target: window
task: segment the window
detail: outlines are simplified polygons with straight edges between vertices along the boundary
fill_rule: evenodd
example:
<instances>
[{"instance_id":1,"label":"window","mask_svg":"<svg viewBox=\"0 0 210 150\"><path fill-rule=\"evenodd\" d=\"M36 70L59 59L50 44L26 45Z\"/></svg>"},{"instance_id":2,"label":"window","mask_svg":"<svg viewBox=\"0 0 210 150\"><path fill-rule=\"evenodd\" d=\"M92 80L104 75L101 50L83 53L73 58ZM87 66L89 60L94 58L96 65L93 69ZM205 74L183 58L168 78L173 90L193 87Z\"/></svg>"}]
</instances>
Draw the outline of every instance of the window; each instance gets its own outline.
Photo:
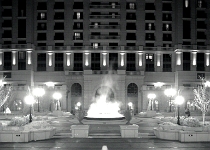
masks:
<instances>
[{"instance_id":1,"label":"window","mask_svg":"<svg viewBox=\"0 0 210 150\"><path fill-rule=\"evenodd\" d=\"M172 58L171 60L171 54L163 54L163 72L171 72L172 71L171 66L171 62Z\"/></svg>"},{"instance_id":2,"label":"window","mask_svg":"<svg viewBox=\"0 0 210 150\"><path fill-rule=\"evenodd\" d=\"M82 88L80 84L78 83L74 83L71 88L71 96L75 97L79 97L82 96Z\"/></svg>"},{"instance_id":3,"label":"window","mask_svg":"<svg viewBox=\"0 0 210 150\"><path fill-rule=\"evenodd\" d=\"M135 4L133 3L129 3L129 8L131 9L135 9Z\"/></svg>"},{"instance_id":4,"label":"window","mask_svg":"<svg viewBox=\"0 0 210 150\"><path fill-rule=\"evenodd\" d=\"M205 59L204 54L205 53L197 53L197 71L205 71L205 64L204 57Z\"/></svg>"},{"instance_id":5,"label":"window","mask_svg":"<svg viewBox=\"0 0 210 150\"><path fill-rule=\"evenodd\" d=\"M91 53L91 69L94 70L100 70L100 53Z\"/></svg>"},{"instance_id":6,"label":"window","mask_svg":"<svg viewBox=\"0 0 210 150\"><path fill-rule=\"evenodd\" d=\"M154 54L146 54L146 71L154 71Z\"/></svg>"},{"instance_id":7,"label":"window","mask_svg":"<svg viewBox=\"0 0 210 150\"><path fill-rule=\"evenodd\" d=\"M18 52L18 59L25 59L26 57L26 53L24 52Z\"/></svg>"},{"instance_id":8,"label":"window","mask_svg":"<svg viewBox=\"0 0 210 150\"><path fill-rule=\"evenodd\" d=\"M82 38L82 33L78 32L75 32L74 35L74 40L82 40L83 36Z\"/></svg>"},{"instance_id":9,"label":"window","mask_svg":"<svg viewBox=\"0 0 210 150\"><path fill-rule=\"evenodd\" d=\"M75 13L77 14L77 19L80 19L81 15L80 12Z\"/></svg>"},{"instance_id":10,"label":"window","mask_svg":"<svg viewBox=\"0 0 210 150\"><path fill-rule=\"evenodd\" d=\"M190 71L190 65L191 67L190 60L191 62L190 57L190 52L183 52L183 71Z\"/></svg>"},{"instance_id":11,"label":"window","mask_svg":"<svg viewBox=\"0 0 210 150\"><path fill-rule=\"evenodd\" d=\"M126 71L136 71L136 57L135 53L127 53L127 62Z\"/></svg>"},{"instance_id":12,"label":"window","mask_svg":"<svg viewBox=\"0 0 210 150\"><path fill-rule=\"evenodd\" d=\"M97 43L93 43L93 48L96 49L98 48L99 44Z\"/></svg>"},{"instance_id":13,"label":"window","mask_svg":"<svg viewBox=\"0 0 210 150\"><path fill-rule=\"evenodd\" d=\"M40 15L41 19L45 19L45 15L47 15L45 13L41 13Z\"/></svg>"}]
</instances>

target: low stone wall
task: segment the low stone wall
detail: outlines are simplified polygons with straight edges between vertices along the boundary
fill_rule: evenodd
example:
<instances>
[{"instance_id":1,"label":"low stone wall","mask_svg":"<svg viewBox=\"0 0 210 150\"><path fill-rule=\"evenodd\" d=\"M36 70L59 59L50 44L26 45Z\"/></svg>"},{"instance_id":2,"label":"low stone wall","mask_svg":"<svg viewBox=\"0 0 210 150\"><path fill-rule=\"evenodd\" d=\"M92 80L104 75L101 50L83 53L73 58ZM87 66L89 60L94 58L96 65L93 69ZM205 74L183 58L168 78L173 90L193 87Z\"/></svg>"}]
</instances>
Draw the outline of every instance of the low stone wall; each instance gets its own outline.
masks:
<instances>
[{"instance_id":1,"label":"low stone wall","mask_svg":"<svg viewBox=\"0 0 210 150\"><path fill-rule=\"evenodd\" d=\"M210 142L210 128L208 127L195 127L177 126L173 127L173 126L168 127L166 126L165 128L161 127L155 128L153 129L155 134L157 138L168 140L177 140L181 142Z\"/></svg>"},{"instance_id":2,"label":"low stone wall","mask_svg":"<svg viewBox=\"0 0 210 150\"><path fill-rule=\"evenodd\" d=\"M8 130L4 130L0 131L0 142L26 142L39 140L43 140L52 138L55 133L56 129L54 128L50 129L41 130L29 131L22 131Z\"/></svg>"},{"instance_id":3,"label":"low stone wall","mask_svg":"<svg viewBox=\"0 0 210 150\"><path fill-rule=\"evenodd\" d=\"M121 137L124 138L138 138L138 130L139 126L134 124L135 125L120 125Z\"/></svg>"},{"instance_id":4,"label":"low stone wall","mask_svg":"<svg viewBox=\"0 0 210 150\"><path fill-rule=\"evenodd\" d=\"M89 130L89 125L72 125L71 127L72 133L72 137L75 138L88 138Z\"/></svg>"}]
</instances>

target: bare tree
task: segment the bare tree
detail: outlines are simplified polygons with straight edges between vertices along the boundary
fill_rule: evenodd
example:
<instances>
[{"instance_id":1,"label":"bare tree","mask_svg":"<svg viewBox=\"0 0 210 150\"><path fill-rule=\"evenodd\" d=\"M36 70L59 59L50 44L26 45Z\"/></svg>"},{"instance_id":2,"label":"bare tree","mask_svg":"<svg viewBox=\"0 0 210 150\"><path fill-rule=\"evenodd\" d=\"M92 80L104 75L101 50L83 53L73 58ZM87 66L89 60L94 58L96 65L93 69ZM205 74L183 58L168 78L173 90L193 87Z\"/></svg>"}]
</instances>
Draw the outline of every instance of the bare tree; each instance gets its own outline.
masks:
<instances>
[{"instance_id":1,"label":"bare tree","mask_svg":"<svg viewBox=\"0 0 210 150\"><path fill-rule=\"evenodd\" d=\"M210 99L209 95L210 96L208 91L207 90L208 86L204 83L207 82L203 79L205 78L201 78L202 84L195 89L193 90L195 98L194 96L194 104L197 108L201 110L202 114L203 122L203 126L205 123L205 115L208 111L208 107L210 103Z\"/></svg>"},{"instance_id":2,"label":"bare tree","mask_svg":"<svg viewBox=\"0 0 210 150\"><path fill-rule=\"evenodd\" d=\"M12 87L10 86L4 86L4 84L2 83L0 85L0 107L2 107L9 98L11 95ZM5 80L3 79L1 82L3 82Z\"/></svg>"}]
</instances>

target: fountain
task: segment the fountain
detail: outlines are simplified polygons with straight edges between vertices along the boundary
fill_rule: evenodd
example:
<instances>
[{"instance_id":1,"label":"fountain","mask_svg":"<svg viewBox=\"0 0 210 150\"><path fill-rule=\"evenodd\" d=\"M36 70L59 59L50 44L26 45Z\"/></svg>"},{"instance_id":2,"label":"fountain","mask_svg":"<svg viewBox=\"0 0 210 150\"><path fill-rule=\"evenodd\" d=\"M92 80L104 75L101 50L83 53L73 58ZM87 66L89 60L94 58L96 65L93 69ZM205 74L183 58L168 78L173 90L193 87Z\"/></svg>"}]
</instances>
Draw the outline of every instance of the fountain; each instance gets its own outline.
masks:
<instances>
[{"instance_id":1,"label":"fountain","mask_svg":"<svg viewBox=\"0 0 210 150\"><path fill-rule=\"evenodd\" d=\"M103 78L105 79L102 85L96 92L96 94L94 98L93 97L93 102L90 106L86 116L84 118L88 120L121 120L125 118L121 113L120 115L120 103L115 100L114 99L114 94L110 87L112 86L114 82L112 80L109 75L109 78Z\"/></svg>"}]
</instances>

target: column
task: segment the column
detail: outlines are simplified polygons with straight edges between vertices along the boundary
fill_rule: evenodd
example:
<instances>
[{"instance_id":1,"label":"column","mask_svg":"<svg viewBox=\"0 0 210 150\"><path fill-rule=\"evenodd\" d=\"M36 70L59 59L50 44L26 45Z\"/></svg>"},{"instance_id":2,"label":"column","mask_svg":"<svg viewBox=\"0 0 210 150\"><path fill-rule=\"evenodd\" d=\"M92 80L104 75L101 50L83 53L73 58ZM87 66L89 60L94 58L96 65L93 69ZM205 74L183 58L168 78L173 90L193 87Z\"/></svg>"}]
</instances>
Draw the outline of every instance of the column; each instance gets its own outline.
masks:
<instances>
[{"instance_id":1,"label":"column","mask_svg":"<svg viewBox=\"0 0 210 150\"><path fill-rule=\"evenodd\" d=\"M47 71L53 71L54 70L53 65L53 53L51 52L49 52L47 56L48 56L48 57L47 61L48 59L47 66Z\"/></svg>"},{"instance_id":2,"label":"column","mask_svg":"<svg viewBox=\"0 0 210 150\"><path fill-rule=\"evenodd\" d=\"M156 70L157 72L161 72L162 71L161 64L161 54L157 54L157 59Z\"/></svg>"},{"instance_id":3,"label":"column","mask_svg":"<svg viewBox=\"0 0 210 150\"><path fill-rule=\"evenodd\" d=\"M0 53L0 70L3 70L3 64L2 66L3 62L3 56L1 51Z\"/></svg>"},{"instance_id":4,"label":"column","mask_svg":"<svg viewBox=\"0 0 210 150\"><path fill-rule=\"evenodd\" d=\"M90 62L90 53L84 53L84 70L90 70L91 66L90 68L91 65Z\"/></svg>"},{"instance_id":5,"label":"column","mask_svg":"<svg viewBox=\"0 0 210 150\"><path fill-rule=\"evenodd\" d=\"M139 52L137 56L137 70L140 71L144 71L145 69L144 63L142 62L144 62L143 55L144 55L143 52Z\"/></svg>"},{"instance_id":6,"label":"column","mask_svg":"<svg viewBox=\"0 0 210 150\"><path fill-rule=\"evenodd\" d=\"M12 70L18 70L17 59L17 54L16 56L17 52L18 51L12 51Z\"/></svg>"},{"instance_id":7,"label":"column","mask_svg":"<svg viewBox=\"0 0 210 150\"><path fill-rule=\"evenodd\" d=\"M102 53L101 65L99 66L101 66L101 70L106 70L107 68L107 53Z\"/></svg>"},{"instance_id":8,"label":"column","mask_svg":"<svg viewBox=\"0 0 210 150\"><path fill-rule=\"evenodd\" d=\"M205 58L205 71L209 71L209 53L206 53Z\"/></svg>"},{"instance_id":9,"label":"column","mask_svg":"<svg viewBox=\"0 0 210 150\"><path fill-rule=\"evenodd\" d=\"M120 53L120 68L121 70L125 70L125 66L126 68L125 63L126 65L125 60L125 53Z\"/></svg>"},{"instance_id":10,"label":"column","mask_svg":"<svg viewBox=\"0 0 210 150\"><path fill-rule=\"evenodd\" d=\"M32 60L32 56L31 58L32 51L27 51L26 54L27 55L26 59L27 63L26 66L26 70L30 70L31 68Z\"/></svg>"},{"instance_id":11,"label":"column","mask_svg":"<svg viewBox=\"0 0 210 150\"><path fill-rule=\"evenodd\" d=\"M182 52L176 52L176 71L181 71L182 69L182 64L183 66L182 61Z\"/></svg>"},{"instance_id":12,"label":"column","mask_svg":"<svg viewBox=\"0 0 210 150\"><path fill-rule=\"evenodd\" d=\"M196 71L197 59L197 51L193 51L191 54L192 58L191 62L192 60L191 67L191 71Z\"/></svg>"},{"instance_id":13,"label":"column","mask_svg":"<svg viewBox=\"0 0 210 150\"><path fill-rule=\"evenodd\" d=\"M66 65L67 67L71 66L71 62L70 57L71 53L66 53Z\"/></svg>"}]
</instances>

